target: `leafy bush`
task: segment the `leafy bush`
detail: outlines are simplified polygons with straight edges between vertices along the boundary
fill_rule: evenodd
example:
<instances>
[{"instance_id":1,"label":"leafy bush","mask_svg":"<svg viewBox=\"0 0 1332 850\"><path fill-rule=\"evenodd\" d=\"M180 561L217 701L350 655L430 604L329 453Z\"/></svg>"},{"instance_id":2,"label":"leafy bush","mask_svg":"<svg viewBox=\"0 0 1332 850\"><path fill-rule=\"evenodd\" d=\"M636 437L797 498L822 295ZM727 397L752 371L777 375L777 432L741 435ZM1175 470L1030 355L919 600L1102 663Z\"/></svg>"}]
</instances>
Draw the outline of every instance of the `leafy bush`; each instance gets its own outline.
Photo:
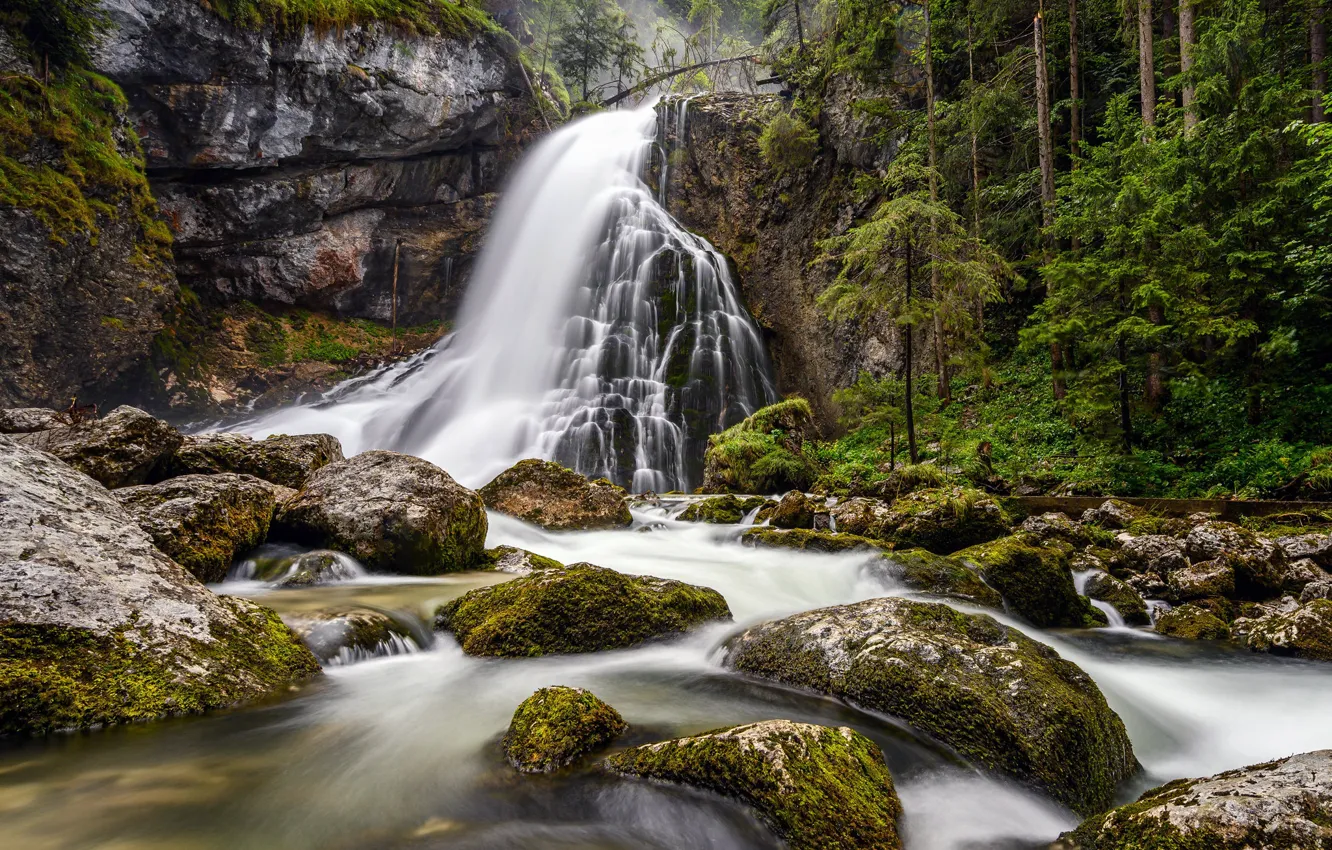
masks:
<instances>
[{"instance_id":1,"label":"leafy bush","mask_svg":"<svg viewBox=\"0 0 1332 850\"><path fill-rule=\"evenodd\" d=\"M793 113L778 113L766 125L759 137L760 150L765 162L779 174L806 169L811 165L819 150L819 139L817 131L811 127L799 116Z\"/></svg>"}]
</instances>

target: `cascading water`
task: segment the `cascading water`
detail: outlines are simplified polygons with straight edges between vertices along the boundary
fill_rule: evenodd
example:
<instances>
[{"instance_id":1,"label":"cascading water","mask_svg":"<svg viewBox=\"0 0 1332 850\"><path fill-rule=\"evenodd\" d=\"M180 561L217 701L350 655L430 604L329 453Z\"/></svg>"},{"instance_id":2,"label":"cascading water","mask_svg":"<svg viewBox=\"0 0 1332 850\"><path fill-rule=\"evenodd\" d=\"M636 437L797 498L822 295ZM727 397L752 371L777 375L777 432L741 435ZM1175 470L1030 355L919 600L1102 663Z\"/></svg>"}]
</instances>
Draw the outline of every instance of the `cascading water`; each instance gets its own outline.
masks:
<instances>
[{"instance_id":1,"label":"cascading water","mask_svg":"<svg viewBox=\"0 0 1332 850\"><path fill-rule=\"evenodd\" d=\"M649 108L595 115L565 127L540 144L520 167L498 210L458 320L458 330L434 350L368 380L349 385L322 404L289 409L242 427L252 433L327 432L339 437L349 453L377 447L408 452L436 462L465 484L480 485L521 457L545 456L592 477L605 476L636 491L686 489L698 485L706 436L737 421L775 398L767 357L755 325L739 299L724 258L704 240L683 229L661 205L640 177L652 150L669 153L655 143L658 115Z\"/></svg>"}]
</instances>

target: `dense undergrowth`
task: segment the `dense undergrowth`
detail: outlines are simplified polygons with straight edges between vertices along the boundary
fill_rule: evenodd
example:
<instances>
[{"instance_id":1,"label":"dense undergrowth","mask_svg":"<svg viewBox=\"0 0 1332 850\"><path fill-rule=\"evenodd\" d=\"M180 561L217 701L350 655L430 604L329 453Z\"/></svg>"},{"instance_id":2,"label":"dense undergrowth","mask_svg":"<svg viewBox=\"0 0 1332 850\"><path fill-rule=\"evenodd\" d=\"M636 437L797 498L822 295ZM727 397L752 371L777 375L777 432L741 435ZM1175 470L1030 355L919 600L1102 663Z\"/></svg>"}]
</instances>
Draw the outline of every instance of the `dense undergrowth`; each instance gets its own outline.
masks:
<instances>
[{"instance_id":1,"label":"dense undergrowth","mask_svg":"<svg viewBox=\"0 0 1332 850\"><path fill-rule=\"evenodd\" d=\"M239 26L254 28L273 26L279 31L296 31L308 26L320 31L379 22L422 34L462 37L496 29L496 25L484 11L469 3L446 0L211 0L209 5L221 17Z\"/></svg>"}]
</instances>

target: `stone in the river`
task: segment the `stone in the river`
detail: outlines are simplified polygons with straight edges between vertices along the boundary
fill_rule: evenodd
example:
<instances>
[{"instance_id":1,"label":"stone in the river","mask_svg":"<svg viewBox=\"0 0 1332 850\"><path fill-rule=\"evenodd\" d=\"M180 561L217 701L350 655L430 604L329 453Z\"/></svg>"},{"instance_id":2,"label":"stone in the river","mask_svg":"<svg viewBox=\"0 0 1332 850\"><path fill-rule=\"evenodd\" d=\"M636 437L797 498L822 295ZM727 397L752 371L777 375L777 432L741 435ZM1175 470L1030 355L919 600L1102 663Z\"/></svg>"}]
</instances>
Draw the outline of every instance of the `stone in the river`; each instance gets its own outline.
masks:
<instances>
[{"instance_id":1,"label":"stone in the river","mask_svg":"<svg viewBox=\"0 0 1332 850\"><path fill-rule=\"evenodd\" d=\"M744 532L740 542L746 546L761 548L784 548L829 553L838 553L852 551L874 552L885 548L882 544L856 535L809 529L778 529L766 527L759 527Z\"/></svg>"},{"instance_id":2,"label":"stone in the river","mask_svg":"<svg viewBox=\"0 0 1332 850\"><path fill-rule=\"evenodd\" d=\"M411 630L389 613L371 608L356 606L349 606L283 615L283 620L322 663L335 662L348 663L376 656L397 654L405 648L416 646Z\"/></svg>"},{"instance_id":3,"label":"stone in the river","mask_svg":"<svg viewBox=\"0 0 1332 850\"><path fill-rule=\"evenodd\" d=\"M677 518L682 521L718 524L739 524L748 513L767 504L769 500L759 497L750 497L742 499L734 495L727 494L713 497L692 503L681 512Z\"/></svg>"},{"instance_id":4,"label":"stone in the river","mask_svg":"<svg viewBox=\"0 0 1332 850\"><path fill-rule=\"evenodd\" d=\"M174 427L136 408L121 405L103 418L50 430L14 435L13 439L21 444L50 453L109 488L125 487L145 483L159 466L164 464L182 443L183 437Z\"/></svg>"},{"instance_id":5,"label":"stone in the river","mask_svg":"<svg viewBox=\"0 0 1332 850\"><path fill-rule=\"evenodd\" d=\"M1275 542L1289 560L1311 559L1323 569L1332 569L1332 533L1324 532L1310 532L1278 538Z\"/></svg>"},{"instance_id":6,"label":"stone in the river","mask_svg":"<svg viewBox=\"0 0 1332 850\"><path fill-rule=\"evenodd\" d=\"M627 492L604 478L594 481L551 461L529 459L521 461L480 489L479 493L488 508L554 531L614 529L632 525L632 517L627 504Z\"/></svg>"},{"instance_id":7,"label":"stone in the river","mask_svg":"<svg viewBox=\"0 0 1332 850\"><path fill-rule=\"evenodd\" d=\"M553 559L516 547L502 545L485 551L495 571L522 576L538 571L563 568L563 564Z\"/></svg>"},{"instance_id":8,"label":"stone in the river","mask_svg":"<svg viewBox=\"0 0 1332 850\"><path fill-rule=\"evenodd\" d=\"M1143 510L1120 500L1108 499L1097 508L1086 510L1080 520L1085 523L1092 523L1108 529L1125 529L1136 520L1141 518L1146 514Z\"/></svg>"},{"instance_id":9,"label":"stone in the river","mask_svg":"<svg viewBox=\"0 0 1332 850\"><path fill-rule=\"evenodd\" d=\"M1235 594L1241 598L1259 601L1280 592L1286 571L1286 556L1282 549L1272 541L1240 526L1225 522L1209 521L1194 527L1185 540L1188 557L1195 564L1206 561L1223 560L1234 570Z\"/></svg>"},{"instance_id":10,"label":"stone in the river","mask_svg":"<svg viewBox=\"0 0 1332 850\"><path fill-rule=\"evenodd\" d=\"M615 709L585 689L563 686L541 688L520 704L513 716L502 743L506 759L518 772L531 774L553 772L568 766L583 757L608 745L628 729L628 725Z\"/></svg>"},{"instance_id":11,"label":"stone in the river","mask_svg":"<svg viewBox=\"0 0 1332 850\"><path fill-rule=\"evenodd\" d=\"M961 487L944 487L916 491L902 496L893 501L883 524L881 536L899 548L923 548L939 554L947 554L1009 534L1009 519L993 499L977 490Z\"/></svg>"},{"instance_id":12,"label":"stone in the river","mask_svg":"<svg viewBox=\"0 0 1332 850\"><path fill-rule=\"evenodd\" d=\"M1022 535L1013 535L957 552L954 557L977 568L987 584L999 592L1012 612L1041 628L1077 628L1101 625L1104 619L1088 601L1077 593L1067 559L1063 552L1054 546L1043 546Z\"/></svg>"},{"instance_id":13,"label":"stone in the river","mask_svg":"<svg viewBox=\"0 0 1332 850\"><path fill-rule=\"evenodd\" d=\"M1000 594L985 583L976 571L960 560L934 554L922 549L911 549L906 551L886 553L882 557L882 562L887 565L889 574L911 589L956 599L972 604L1001 610L1003 603Z\"/></svg>"},{"instance_id":14,"label":"stone in the river","mask_svg":"<svg viewBox=\"0 0 1332 850\"><path fill-rule=\"evenodd\" d=\"M814 528L815 507L806 494L798 490L793 490L783 495L769 519L770 525L776 528L787 529L810 529Z\"/></svg>"},{"instance_id":15,"label":"stone in the river","mask_svg":"<svg viewBox=\"0 0 1332 850\"><path fill-rule=\"evenodd\" d=\"M283 561L281 571L274 579L280 587L294 588L315 586L357 579L362 573L359 564L348 555L330 550L314 550Z\"/></svg>"},{"instance_id":16,"label":"stone in the river","mask_svg":"<svg viewBox=\"0 0 1332 850\"><path fill-rule=\"evenodd\" d=\"M526 657L568 653L592 652L633 646L652 639L677 635L705 622L730 619L730 611L723 597L713 589L649 576L631 576L584 562L560 569L539 571L501 584L476 589L441 606L436 613L436 627L453 633L466 653L479 656Z\"/></svg>"},{"instance_id":17,"label":"stone in the river","mask_svg":"<svg viewBox=\"0 0 1332 850\"><path fill-rule=\"evenodd\" d=\"M1207 778L1177 780L1143 794L1137 801L1091 818L1053 845L1064 850L1324 850L1332 846L1332 750L1320 750L1221 773Z\"/></svg>"},{"instance_id":18,"label":"stone in the river","mask_svg":"<svg viewBox=\"0 0 1332 850\"><path fill-rule=\"evenodd\" d=\"M882 754L873 742L849 728L820 726L783 720L770 720L629 749L607 758L607 768L620 774L680 784L713 792L746 804L793 850L899 850L898 821L903 811Z\"/></svg>"},{"instance_id":19,"label":"stone in the river","mask_svg":"<svg viewBox=\"0 0 1332 850\"><path fill-rule=\"evenodd\" d=\"M117 489L113 494L153 539L156 546L200 580L209 583L223 581L235 557L261 544L267 536L274 509L275 500L272 485L248 475L185 475L152 485L142 485Z\"/></svg>"},{"instance_id":20,"label":"stone in the river","mask_svg":"<svg viewBox=\"0 0 1332 850\"><path fill-rule=\"evenodd\" d=\"M1057 512L1048 512L1043 514L1027 517L1017 530L1038 540L1060 540L1078 546L1086 545L1089 541L1088 535L1082 527L1065 514Z\"/></svg>"},{"instance_id":21,"label":"stone in the river","mask_svg":"<svg viewBox=\"0 0 1332 850\"><path fill-rule=\"evenodd\" d=\"M59 428L67 424L62 414L54 410L43 408L12 408L0 410L0 434L11 434L28 433Z\"/></svg>"},{"instance_id":22,"label":"stone in the river","mask_svg":"<svg viewBox=\"0 0 1332 850\"><path fill-rule=\"evenodd\" d=\"M854 497L837 502L829 511L838 532L873 538L882 537L883 525L890 512L888 503L880 499L864 497Z\"/></svg>"},{"instance_id":23,"label":"stone in the river","mask_svg":"<svg viewBox=\"0 0 1332 850\"><path fill-rule=\"evenodd\" d=\"M1011 775L1086 815L1109 807L1118 783L1138 769L1125 728L1088 675L1047 647L983 614L963 614L946 605L883 597L856 604L815 610L750 628L728 642L725 663L730 669L831 695L896 716L943 741L979 765Z\"/></svg>"},{"instance_id":24,"label":"stone in the river","mask_svg":"<svg viewBox=\"0 0 1332 850\"><path fill-rule=\"evenodd\" d=\"M1185 604L1158 615L1155 624L1156 631L1164 635L1191 640L1227 640L1231 633L1230 628L1225 622L1206 609L1196 604Z\"/></svg>"},{"instance_id":25,"label":"stone in the river","mask_svg":"<svg viewBox=\"0 0 1332 850\"><path fill-rule=\"evenodd\" d=\"M1134 536L1124 533L1115 538L1120 545L1120 557L1125 566L1132 570L1151 573L1163 579L1171 573L1190 565L1184 542L1173 537L1153 534Z\"/></svg>"},{"instance_id":26,"label":"stone in the river","mask_svg":"<svg viewBox=\"0 0 1332 850\"><path fill-rule=\"evenodd\" d=\"M0 735L45 733L58 730L133 722L224 707L279 691L318 672L318 663L273 611L237 598L215 595L158 549L114 496L99 483L47 455L0 437Z\"/></svg>"},{"instance_id":27,"label":"stone in the river","mask_svg":"<svg viewBox=\"0 0 1332 850\"><path fill-rule=\"evenodd\" d=\"M1167 591L1166 598L1173 603L1187 602L1192 600L1215 597L1231 597L1235 590L1235 571L1225 559L1217 560L1200 562L1172 572L1167 578Z\"/></svg>"},{"instance_id":28,"label":"stone in the river","mask_svg":"<svg viewBox=\"0 0 1332 850\"><path fill-rule=\"evenodd\" d=\"M1250 650L1322 661L1332 661L1332 599L1315 599L1290 612L1262 618L1249 627L1246 642Z\"/></svg>"},{"instance_id":29,"label":"stone in the river","mask_svg":"<svg viewBox=\"0 0 1332 850\"><path fill-rule=\"evenodd\" d=\"M484 543L488 524L480 495L456 483L444 470L420 458L386 451L371 451L316 469L297 496L285 504L276 517L274 529L301 542L349 553L372 571L425 575L485 566Z\"/></svg>"},{"instance_id":30,"label":"stone in the river","mask_svg":"<svg viewBox=\"0 0 1332 850\"><path fill-rule=\"evenodd\" d=\"M1088 577L1084 590L1087 597L1110 604L1122 616L1126 625L1139 626L1150 625L1151 621L1145 602L1135 589L1105 572L1098 572Z\"/></svg>"},{"instance_id":31,"label":"stone in the river","mask_svg":"<svg viewBox=\"0 0 1332 850\"><path fill-rule=\"evenodd\" d=\"M244 434L220 433L187 437L167 465L169 475L233 473L248 474L285 487L300 489L311 473L327 465L344 459L340 442L334 437L324 434L298 435L294 436L274 435L262 440L256 440Z\"/></svg>"}]
</instances>

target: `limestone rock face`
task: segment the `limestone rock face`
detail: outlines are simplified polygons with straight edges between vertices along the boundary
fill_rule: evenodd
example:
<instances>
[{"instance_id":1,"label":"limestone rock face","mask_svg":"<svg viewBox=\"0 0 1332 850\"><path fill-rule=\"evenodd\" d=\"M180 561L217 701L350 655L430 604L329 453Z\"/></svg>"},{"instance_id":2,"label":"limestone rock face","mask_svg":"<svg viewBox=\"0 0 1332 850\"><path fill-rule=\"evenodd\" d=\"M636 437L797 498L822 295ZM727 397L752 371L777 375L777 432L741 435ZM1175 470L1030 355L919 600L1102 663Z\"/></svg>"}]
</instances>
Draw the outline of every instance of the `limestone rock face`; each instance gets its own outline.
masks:
<instances>
[{"instance_id":1,"label":"limestone rock face","mask_svg":"<svg viewBox=\"0 0 1332 850\"><path fill-rule=\"evenodd\" d=\"M1177 780L1143 794L1136 802L1090 818L1056 845L1069 850L1172 850L1196 847L1211 850L1254 850L1258 848L1324 848L1332 846L1332 750L1319 750L1204 778Z\"/></svg>"},{"instance_id":2,"label":"limestone rock face","mask_svg":"<svg viewBox=\"0 0 1332 850\"><path fill-rule=\"evenodd\" d=\"M590 481L577 473L551 461L528 459L520 462L480 489L479 493L488 508L555 531L610 529L630 526L633 522L626 500L628 495L624 489L605 480Z\"/></svg>"},{"instance_id":3,"label":"limestone rock face","mask_svg":"<svg viewBox=\"0 0 1332 850\"><path fill-rule=\"evenodd\" d=\"M137 408L122 405L102 418L51 430L14 435L16 442L51 454L110 488L144 484L182 444L183 438L175 428Z\"/></svg>"},{"instance_id":4,"label":"limestone rock face","mask_svg":"<svg viewBox=\"0 0 1332 850\"><path fill-rule=\"evenodd\" d=\"M610 770L627 776L677 783L718 793L748 805L793 850L899 850L901 844L897 828L902 809L881 752L874 743L848 727L833 728L783 720L771 720L633 748L611 756L606 763Z\"/></svg>"},{"instance_id":5,"label":"limestone rock face","mask_svg":"<svg viewBox=\"0 0 1332 850\"><path fill-rule=\"evenodd\" d=\"M0 437L0 734L29 734L150 719L175 714L194 713L249 700L283 688L319 671L316 661L272 611L242 600L213 594L158 549L114 496L97 482L45 454Z\"/></svg>"},{"instance_id":6,"label":"limestone rock face","mask_svg":"<svg viewBox=\"0 0 1332 850\"><path fill-rule=\"evenodd\" d=\"M733 670L832 695L894 715L950 745L976 763L1008 774L1043 791L1078 812L1091 813L1110 806L1117 783L1138 769L1126 731L1090 677L1050 649L984 615L965 615L945 605L882 597L860 603L816 610L748 629L728 643L725 665Z\"/></svg>"},{"instance_id":7,"label":"limestone rock face","mask_svg":"<svg viewBox=\"0 0 1332 850\"><path fill-rule=\"evenodd\" d=\"M580 758L605 746L624 733L629 727L616 710L585 689L562 686L541 688L522 703L515 712L503 740L503 749L510 764L521 773L547 773L569 766Z\"/></svg>"},{"instance_id":8,"label":"limestone rock face","mask_svg":"<svg viewBox=\"0 0 1332 850\"><path fill-rule=\"evenodd\" d=\"M1332 661L1332 599L1314 599L1290 612L1263 618L1249 628L1246 643L1252 650L1323 661Z\"/></svg>"},{"instance_id":9,"label":"limestone rock face","mask_svg":"<svg viewBox=\"0 0 1332 850\"><path fill-rule=\"evenodd\" d=\"M480 496L455 482L445 471L422 459L387 451L371 451L320 468L309 477L297 496L285 503L275 520L280 532L301 542L347 552L371 570L423 575L485 566L484 542L488 525Z\"/></svg>"},{"instance_id":10,"label":"limestone rock face","mask_svg":"<svg viewBox=\"0 0 1332 850\"><path fill-rule=\"evenodd\" d=\"M281 486L299 489L313 472L332 462L344 460L341 444L334 436L322 434L288 436L274 435L259 441L243 434L221 433L192 436L187 436L168 464L168 475L235 473L251 475Z\"/></svg>"},{"instance_id":11,"label":"limestone rock face","mask_svg":"<svg viewBox=\"0 0 1332 850\"><path fill-rule=\"evenodd\" d=\"M219 582L225 579L230 565L237 556L265 542L273 514L276 496L271 485L251 476L227 473L216 475L188 475L170 479L158 484L121 488L114 495L153 539L157 547L203 582Z\"/></svg>"},{"instance_id":12,"label":"limestone rock face","mask_svg":"<svg viewBox=\"0 0 1332 850\"><path fill-rule=\"evenodd\" d=\"M593 652L632 646L649 640L674 636L709 621L730 619L731 614L723 597L713 589L649 576L631 576L583 562L560 568L539 570L502 584L479 588L441 606L436 613L436 627L453 633L466 653L479 656L532 657L553 654Z\"/></svg>"}]
</instances>

